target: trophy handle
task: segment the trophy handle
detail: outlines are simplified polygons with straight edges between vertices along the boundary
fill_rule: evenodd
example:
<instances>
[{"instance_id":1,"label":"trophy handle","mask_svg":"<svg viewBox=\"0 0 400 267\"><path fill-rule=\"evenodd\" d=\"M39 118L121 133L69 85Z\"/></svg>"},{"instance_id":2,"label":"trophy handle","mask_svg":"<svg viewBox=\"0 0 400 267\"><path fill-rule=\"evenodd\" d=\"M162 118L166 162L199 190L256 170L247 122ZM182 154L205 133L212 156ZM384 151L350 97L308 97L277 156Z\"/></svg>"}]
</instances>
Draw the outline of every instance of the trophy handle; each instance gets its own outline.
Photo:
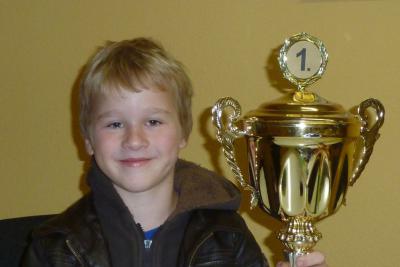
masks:
<instances>
[{"instance_id":1,"label":"trophy handle","mask_svg":"<svg viewBox=\"0 0 400 267\"><path fill-rule=\"evenodd\" d=\"M372 153L375 142L377 141L380 135L378 131L383 124L384 120L385 112L384 107L379 100L370 98L362 102L359 106L357 112L361 120L361 130L360 135L362 143L361 154L355 166L353 175L350 181L351 187L357 180L367 164ZM372 108L375 110L377 118L375 123L371 126L368 121L368 116L367 109Z\"/></svg>"},{"instance_id":2,"label":"trophy handle","mask_svg":"<svg viewBox=\"0 0 400 267\"><path fill-rule=\"evenodd\" d=\"M249 184L244 178L240 168L237 163L236 158L234 144L234 140L245 135L245 131L240 130L235 124L241 114L241 108L239 103L234 99L229 97L225 97L218 100L215 104L212 109L212 118L215 125L217 129L217 139L222 146L224 155L229 166L234 175L235 178L245 190L251 191L251 208L253 208L257 205L258 201L258 196L256 191L254 187ZM230 108L234 111L227 116L227 122L226 126L222 121L223 112L226 108Z\"/></svg>"}]
</instances>

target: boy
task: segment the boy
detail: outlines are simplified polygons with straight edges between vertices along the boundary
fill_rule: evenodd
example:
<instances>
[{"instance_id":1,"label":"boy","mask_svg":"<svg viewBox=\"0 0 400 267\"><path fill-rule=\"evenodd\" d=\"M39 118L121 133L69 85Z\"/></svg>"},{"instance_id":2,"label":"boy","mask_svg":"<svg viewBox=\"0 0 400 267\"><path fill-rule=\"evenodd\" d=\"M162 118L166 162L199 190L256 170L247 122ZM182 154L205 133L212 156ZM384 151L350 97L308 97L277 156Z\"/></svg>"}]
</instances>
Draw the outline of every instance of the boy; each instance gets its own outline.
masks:
<instances>
[{"instance_id":1,"label":"boy","mask_svg":"<svg viewBox=\"0 0 400 267\"><path fill-rule=\"evenodd\" d=\"M138 38L109 44L98 51L87 65L80 87L80 123L87 151L93 157L87 179L91 191L71 207L34 231L32 243L25 256L24 266L112 266L117 267L152 266L267 266L265 258L241 217L236 213L240 200L239 191L229 181L192 163L178 159L179 151L185 147L192 127L191 106L192 89L190 81L181 64L170 56L161 46L148 39ZM325 266L323 256L317 252L304 258L316 262L305 266Z\"/></svg>"}]
</instances>

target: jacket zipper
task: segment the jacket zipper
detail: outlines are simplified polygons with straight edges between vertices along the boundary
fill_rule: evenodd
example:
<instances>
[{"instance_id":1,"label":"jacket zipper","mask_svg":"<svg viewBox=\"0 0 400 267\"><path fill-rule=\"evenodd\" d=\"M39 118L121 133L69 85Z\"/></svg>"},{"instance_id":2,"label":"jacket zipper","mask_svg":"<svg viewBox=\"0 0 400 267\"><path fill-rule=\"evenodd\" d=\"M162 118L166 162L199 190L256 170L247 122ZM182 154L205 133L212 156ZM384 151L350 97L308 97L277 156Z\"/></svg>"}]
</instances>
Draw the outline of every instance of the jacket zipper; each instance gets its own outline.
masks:
<instances>
[{"instance_id":1,"label":"jacket zipper","mask_svg":"<svg viewBox=\"0 0 400 267\"><path fill-rule=\"evenodd\" d=\"M194 257L202 244L204 244L204 242L210 238L213 234L213 232L210 232L205 238L201 240L194 250L190 258L189 263L189 267L193 265L192 264Z\"/></svg>"},{"instance_id":2,"label":"jacket zipper","mask_svg":"<svg viewBox=\"0 0 400 267\"><path fill-rule=\"evenodd\" d=\"M69 249L75 257L81 266L83 267L86 265L84 265L82 257L79 254L76 250L75 250L71 244L70 240L68 239L66 239L66 244Z\"/></svg>"}]
</instances>

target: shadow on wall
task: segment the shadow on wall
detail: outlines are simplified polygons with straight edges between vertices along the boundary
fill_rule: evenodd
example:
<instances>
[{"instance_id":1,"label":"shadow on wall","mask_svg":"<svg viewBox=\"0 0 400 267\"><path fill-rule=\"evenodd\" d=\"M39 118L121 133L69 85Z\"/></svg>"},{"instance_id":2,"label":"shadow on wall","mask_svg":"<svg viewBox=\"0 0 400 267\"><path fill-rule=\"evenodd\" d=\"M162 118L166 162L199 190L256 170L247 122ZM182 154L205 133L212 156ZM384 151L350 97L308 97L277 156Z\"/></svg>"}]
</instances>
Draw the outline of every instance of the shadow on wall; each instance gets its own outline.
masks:
<instances>
[{"instance_id":1,"label":"shadow on wall","mask_svg":"<svg viewBox=\"0 0 400 267\"><path fill-rule=\"evenodd\" d=\"M265 69L266 76L269 81L271 86L283 94L287 94L289 92L293 91L296 87L283 77L283 75L279 65L278 59L281 47L282 46L280 46L271 50L270 55L267 57L264 69Z\"/></svg>"},{"instance_id":2,"label":"shadow on wall","mask_svg":"<svg viewBox=\"0 0 400 267\"><path fill-rule=\"evenodd\" d=\"M273 231L272 233L265 238L264 243L269 248L273 255L267 255L273 260L274 264L283 258L283 246L280 241L276 238L275 232L283 227L283 224L265 213L259 208L250 211L250 193L240 188L242 192L242 202L239 212L242 214L246 213L255 222ZM212 118L212 107L207 107L201 114L199 120L200 132L204 139L204 143L203 145L209 154L211 163L215 171L220 174L223 173L221 164L228 164L225 162L220 162L219 158L222 152L222 148L220 144L216 139L215 135L215 131L210 132L206 125L209 125ZM289 91L293 91L294 86L290 84L290 82L284 79L277 60L280 50L280 45L279 47L272 49L266 60L265 70L266 76L271 86L283 94L287 94ZM245 138L240 138L235 141L236 160L245 177L249 177L248 173L249 173L247 158L247 150Z\"/></svg>"},{"instance_id":3,"label":"shadow on wall","mask_svg":"<svg viewBox=\"0 0 400 267\"><path fill-rule=\"evenodd\" d=\"M79 99L80 83L82 79L85 69L85 65L80 68L80 69L72 87L71 91L71 95L70 99L71 99L70 105L71 117L71 126L70 124L71 134L77 150L77 155L79 159L83 162L83 168L81 176L79 180L79 188L83 195L89 192L89 188L86 183L86 175L88 170L90 166L90 156L86 152L84 141L81 134L80 130L79 115Z\"/></svg>"}]
</instances>

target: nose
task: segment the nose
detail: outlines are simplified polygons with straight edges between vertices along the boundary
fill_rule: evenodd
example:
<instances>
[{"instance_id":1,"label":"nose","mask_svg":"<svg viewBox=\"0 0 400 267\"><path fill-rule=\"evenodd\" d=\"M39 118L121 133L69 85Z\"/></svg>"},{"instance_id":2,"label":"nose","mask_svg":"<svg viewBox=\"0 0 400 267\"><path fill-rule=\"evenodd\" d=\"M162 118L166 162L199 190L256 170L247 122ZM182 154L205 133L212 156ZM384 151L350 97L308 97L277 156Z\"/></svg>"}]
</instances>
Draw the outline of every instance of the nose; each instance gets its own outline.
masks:
<instances>
[{"instance_id":1,"label":"nose","mask_svg":"<svg viewBox=\"0 0 400 267\"><path fill-rule=\"evenodd\" d=\"M138 126L133 126L128 128L127 129L122 144L125 149L138 150L143 148L147 146L148 144L148 139L146 135L145 131L142 127Z\"/></svg>"}]
</instances>

